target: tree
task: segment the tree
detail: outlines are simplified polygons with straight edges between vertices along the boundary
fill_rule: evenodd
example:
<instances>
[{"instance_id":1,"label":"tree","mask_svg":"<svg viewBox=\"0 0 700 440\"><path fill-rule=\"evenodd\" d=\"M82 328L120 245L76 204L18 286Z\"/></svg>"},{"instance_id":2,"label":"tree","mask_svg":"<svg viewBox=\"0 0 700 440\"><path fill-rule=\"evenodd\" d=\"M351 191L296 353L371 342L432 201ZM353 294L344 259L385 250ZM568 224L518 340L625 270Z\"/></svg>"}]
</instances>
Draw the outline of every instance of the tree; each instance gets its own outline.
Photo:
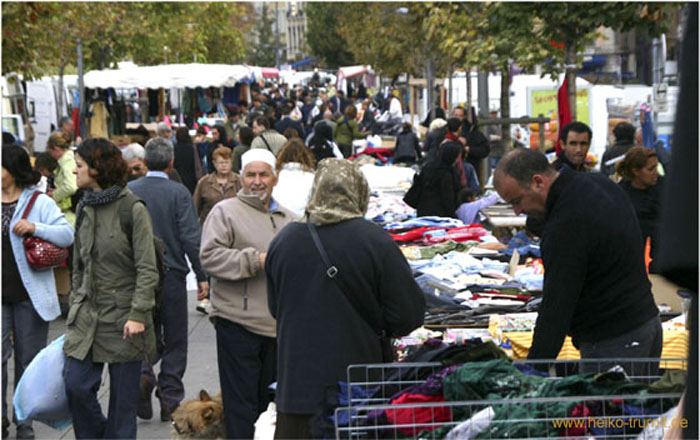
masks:
<instances>
[{"instance_id":1,"label":"tree","mask_svg":"<svg viewBox=\"0 0 700 440\"><path fill-rule=\"evenodd\" d=\"M273 19L269 16L267 3L263 3L261 13L254 30L257 39L257 43L254 47L252 55L252 64L260 66L275 66L276 62L276 48L274 40L273 23Z\"/></svg>"},{"instance_id":2,"label":"tree","mask_svg":"<svg viewBox=\"0 0 700 440\"><path fill-rule=\"evenodd\" d=\"M350 48L351 44L339 33L338 28L345 12L357 6L357 3L310 2L306 4L305 11L307 15L307 42L312 54L322 59L327 67L335 69L344 66L353 65L357 63Z\"/></svg>"}]
</instances>

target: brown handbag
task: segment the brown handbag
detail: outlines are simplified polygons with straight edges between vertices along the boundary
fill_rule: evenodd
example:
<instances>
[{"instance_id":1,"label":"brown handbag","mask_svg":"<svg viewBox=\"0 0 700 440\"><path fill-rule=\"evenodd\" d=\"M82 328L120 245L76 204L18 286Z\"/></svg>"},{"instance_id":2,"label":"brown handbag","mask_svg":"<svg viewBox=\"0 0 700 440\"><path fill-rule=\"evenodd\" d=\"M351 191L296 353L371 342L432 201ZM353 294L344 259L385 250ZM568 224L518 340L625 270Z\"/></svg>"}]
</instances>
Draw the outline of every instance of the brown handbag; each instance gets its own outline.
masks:
<instances>
[{"instance_id":1,"label":"brown handbag","mask_svg":"<svg viewBox=\"0 0 700 440\"><path fill-rule=\"evenodd\" d=\"M29 236L22 241L25 248L25 256L30 268L37 270L46 269L58 266L67 266L67 261L69 253L68 248L61 248L50 242L34 236ZM39 191L35 191L23 213L22 220L26 219L40 193Z\"/></svg>"}]
</instances>

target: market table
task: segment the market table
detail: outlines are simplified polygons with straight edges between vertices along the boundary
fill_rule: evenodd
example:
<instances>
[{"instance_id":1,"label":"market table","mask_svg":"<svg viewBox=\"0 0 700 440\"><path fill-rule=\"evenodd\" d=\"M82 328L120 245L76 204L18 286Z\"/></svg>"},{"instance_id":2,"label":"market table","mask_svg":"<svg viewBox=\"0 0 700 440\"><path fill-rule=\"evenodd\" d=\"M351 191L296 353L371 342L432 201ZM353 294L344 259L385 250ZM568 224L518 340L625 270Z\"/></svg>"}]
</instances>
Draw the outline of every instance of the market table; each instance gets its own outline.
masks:
<instances>
[{"instance_id":1,"label":"market table","mask_svg":"<svg viewBox=\"0 0 700 440\"><path fill-rule=\"evenodd\" d=\"M505 315L491 315L489 322L489 331L492 336L503 342L507 339L512 347L513 359L526 359L530 349L532 342L534 331L505 331L501 328L501 324ZM684 359L688 357L688 331L684 329L675 329L673 330L663 330L663 347L661 357L663 359ZM574 346L570 336L567 336L557 359L562 360L576 360L581 358L580 353ZM667 362L659 367L666 369L683 369L682 362Z\"/></svg>"}]
</instances>

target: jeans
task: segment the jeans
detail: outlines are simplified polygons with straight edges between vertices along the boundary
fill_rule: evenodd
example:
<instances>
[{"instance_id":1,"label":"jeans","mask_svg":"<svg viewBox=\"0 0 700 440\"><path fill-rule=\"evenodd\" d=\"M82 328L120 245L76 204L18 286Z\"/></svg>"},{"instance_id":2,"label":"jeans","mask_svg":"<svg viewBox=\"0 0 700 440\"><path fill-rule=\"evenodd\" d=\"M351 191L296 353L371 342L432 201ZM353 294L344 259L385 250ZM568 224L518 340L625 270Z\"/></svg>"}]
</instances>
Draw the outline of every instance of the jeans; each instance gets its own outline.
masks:
<instances>
[{"instance_id":1,"label":"jeans","mask_svg":"<svg viewBox=\"0 0 700 440\"><path fill-rule=\"evenodd\" d=\"M466 161L463 161L464 168L466 175L467 187L468 187L475 191L477 195L481 194L481 190L476 170L472 164Z\"/></svg>"},{"instance_id":2,"label":"jeans","mask_svg":"<svg viewBox=\"0 0 700 440\"><path fill-rule=\"evenodd\" d=\"M176 271L170 270L165 273L163 301L160 313L161 325L155 327L158 349L157 354L151 361L152 366L161 361L158 379L161 392L161 404L171 411L178 406L184 397L184 385L182 381L186 368L187 362L188 334L188 322L186 276ZM151 385L155 384L155 379L146 361L142 365L141 374L149 378Z\"/></svg>"},{"instance_id":3,"label":"jeans","mask_svg":"<svg viewBox=\"0 0 700 440\"><path fill-rule=\"evenodd\" d=\"M582 359L604 359L609 358L613 359L636 358L660 358L663 346L663 333L660 318L656 316L639 327L622 335L599 342L581 342L579 348ZM629 376L637 376L648 377L658 375L659 362L630 362L614 361L612 362L583 362L581 366L582 373L605 371L616 365L621 365Z\"/></svg>"},{"instance_id":4,"label":"jeans","mask_svg":"<svg viewBox=\"0 0 700 440\"><path fill-rule=\"evenodd\" d=\"M7 418L7 404L6 399L8 379L7 363L14 350L14 387L15 389L25 369L36 355L40 351L46 346L47 342L49 324L40 317L34 308L30 299L12 304L2 304L2 416ZM31 421L25 421L17 425L31 425ZM17 423L16 414L13 420Z\"/></svg>"},{"instance_id":5,"label":"jeans","mask_svg":"<svg viewBox=\"0 0 700 440\"><path fill-rule=\"evenodd\" d=\"M104 417L97 396L104 367L104 363L96 363L92 361L92 354L90 350L84 360L67 357L64 369L64 378L69 405L72 415L74 432L77 439L108 438L136 439L137 427L136 421L137 413L141 361L114 363L109 363L110 393L108 417Z\"/></svg>"},{"instance_id":6,"label":"jeans","mask_svg":"<svg viewBox=\"0 0 700 440\"><path fill-rule=\"evenodd\" d=\"M215 325L216 330L218 363L226 426L227 438L254 438L254 424L261 413L265 411L271 398L268 388L276 379L276 339L251 333L238 323L217 317Z\"/></svg>"}]
</instances>

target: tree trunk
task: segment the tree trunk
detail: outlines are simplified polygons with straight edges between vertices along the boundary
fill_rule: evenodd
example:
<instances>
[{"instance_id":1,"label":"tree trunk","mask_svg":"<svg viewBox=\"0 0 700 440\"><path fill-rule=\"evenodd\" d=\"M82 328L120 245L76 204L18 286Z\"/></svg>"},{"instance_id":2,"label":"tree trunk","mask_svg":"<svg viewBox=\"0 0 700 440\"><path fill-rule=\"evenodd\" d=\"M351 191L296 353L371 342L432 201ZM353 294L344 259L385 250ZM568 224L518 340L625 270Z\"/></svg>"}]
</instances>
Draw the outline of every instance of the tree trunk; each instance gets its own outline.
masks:
<instances>
[{"instance_id":1,"label":"tree trunk","mask_svg":"<svg viewBox=\"0 0 700 440\"><path fill-rule=\"evenodd\" d=\"M577 120L576 107L576 69L575 65L577 64L576 47L574 44L568 43L566 46L566 53L565 64L567 65L566 72L566 77L568 80L568 86L567 88L572 122Z\"/></svg>"},{"instance_id":2,"label":"tree trunk","mask_svg":"<svg viewBox=\"0 0 700 440\"><path fill-rule=\"evenodd\" d=\"M510 91L510 80L509 76L510 70L507 62L501 69L501 77L500 118L510 118L510 107L509 103ZM510 145L510 124L501 124L502 136L502 142L506 145Z\"/></svg>"},{"instance_id":3,"label":"tree trunk","mask_svg":"<svg viewBox=\"0 0 700 440\"><path fill-rule=\"evenodd\" d=\"M449 68L448 77L448 109L452 107L452 96L453 82L452 84L453 78L453 71L452 64Z\"/></svg>"},{"instance_id":4,"label":"tree trunk","mask_svg":"<svg viewBox=\"0 0 700 440\"><path fill-rule=\"evenodd\" d=\"M467 95L466 99L466 103L467 109L470 109L472 104L472 98L471 77L470 79L471 73L471 68L467 66L466 71L466 95Z\"/></svg>"},{"instance_id":5,"label":"tree trunk","mask_svg":"<svg viewBox=\"0 0 700 440\"><path fill-rule=\"evenodd\" d=\"M60 119L65 116L64 111L64 94L63 79L66 62L61 60L59 68L58 81L57 112L58 119L59 125L58 129L60 129Z\"/></svg>"}]
</instances>

